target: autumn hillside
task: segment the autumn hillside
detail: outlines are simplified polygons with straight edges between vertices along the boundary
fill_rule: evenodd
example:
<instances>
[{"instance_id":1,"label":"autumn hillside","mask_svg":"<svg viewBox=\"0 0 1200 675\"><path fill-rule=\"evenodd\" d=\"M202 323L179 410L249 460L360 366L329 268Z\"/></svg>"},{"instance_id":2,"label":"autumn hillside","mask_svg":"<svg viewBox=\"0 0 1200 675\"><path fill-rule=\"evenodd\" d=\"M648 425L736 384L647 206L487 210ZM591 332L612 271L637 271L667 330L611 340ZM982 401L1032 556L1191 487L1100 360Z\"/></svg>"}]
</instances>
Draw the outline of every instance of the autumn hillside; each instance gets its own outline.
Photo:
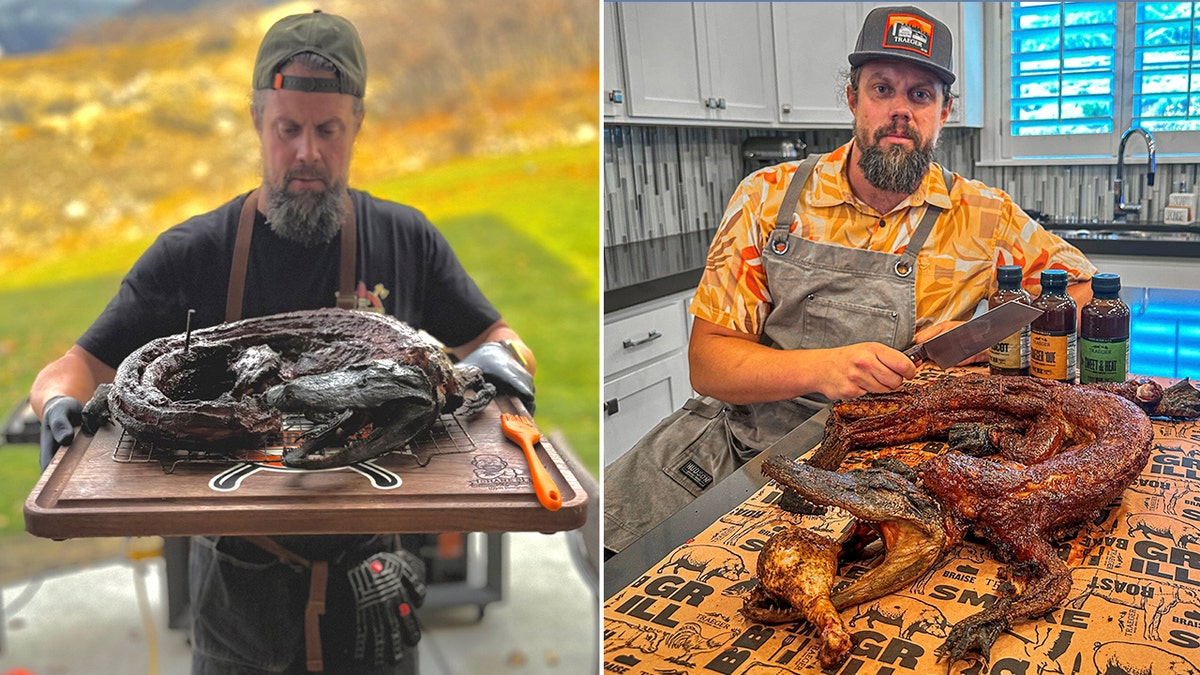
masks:
<instances>
[{"instance_id":1,"label":"autumn hillside","mask_svg":"<svg viewBox=\"0 0 1200 675\"><path fill-rule=\"evenodd\" d=\"M139 240L255 185L259 171L258 146L248 115L250 73L259 40L268 26L281 16L310 10L314 3L296 2L267 9L238 9L236 3L179 15L113 21L76 34L67 46L52 53L0 59L0 169L5 187L0 193L0 268L10 282L34 261L44 261L96 241ZM502 2L434 0L391 2L333 0L319 4L324 10L344 15L358 26L368 54L367 122L358 142L351 182L361 185L400 176L458 157L495 156L597 140L598 10L594 1L520 0Z\"/></svg>"}]
</instances>

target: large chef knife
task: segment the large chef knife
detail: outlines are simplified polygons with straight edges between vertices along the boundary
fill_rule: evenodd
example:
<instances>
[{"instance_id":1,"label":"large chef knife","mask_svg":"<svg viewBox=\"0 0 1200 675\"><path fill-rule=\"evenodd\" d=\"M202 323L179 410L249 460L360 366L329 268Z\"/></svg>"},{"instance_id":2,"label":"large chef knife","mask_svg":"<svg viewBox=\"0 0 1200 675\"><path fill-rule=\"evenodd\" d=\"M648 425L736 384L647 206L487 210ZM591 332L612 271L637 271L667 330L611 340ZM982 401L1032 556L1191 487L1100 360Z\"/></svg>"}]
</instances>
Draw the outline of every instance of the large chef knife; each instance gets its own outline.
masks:
<instances>
[{"instance_id":1,"label":"large chef knife","mask_svg":"<svg viewBox=\"0 0 1200 675\"><path fill-rule=\"evenodd\" d=\"M1012 334L1043 314L1043 310L1034 308L1015 299L988 311L937 336L910 348L903 352L919 365L925 361L932 361L943 369L953 366L989 347Z\"/></svg>"}]
</instances>

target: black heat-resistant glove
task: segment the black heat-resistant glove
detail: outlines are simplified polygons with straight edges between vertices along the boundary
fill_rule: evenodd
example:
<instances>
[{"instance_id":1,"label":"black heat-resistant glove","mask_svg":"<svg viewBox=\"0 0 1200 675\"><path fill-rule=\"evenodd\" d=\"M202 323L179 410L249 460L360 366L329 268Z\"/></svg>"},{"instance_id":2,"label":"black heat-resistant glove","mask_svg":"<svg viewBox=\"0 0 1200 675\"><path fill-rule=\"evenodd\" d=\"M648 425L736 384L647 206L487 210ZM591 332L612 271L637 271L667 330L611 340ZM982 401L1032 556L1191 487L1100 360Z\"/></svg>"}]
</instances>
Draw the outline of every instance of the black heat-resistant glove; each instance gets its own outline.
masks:
<instances>
[{"instance_id":1,"label":"black heat-resistant glove","mask_svg":"<svg viewBox=\"0 0 1200 675\"><path fill-rule=\"evenodd\" d=\"M481 370L486 381L496 386L498 391L518 396L530 413L534 414L535 408L533 376L524 368L511 351L499 342L486 342L462 360L462 363L476 366Z\"/></svg>"},{"instance_id":2,"label":"black heat-resistant glove","mask_svg":"<svg viewBox=\"0 0 1200 675\"><path fill-rule=\"evenodd\" d=\"M75 428L82 420L82 405L77 399L61 395L50 398L44 405L41 422L39 463L42 471L46 469L53 457L60 447L68 445L74 440Z\"/></svg>"},{"instance_id":3,"label":"black heat-resistant glove","mask_svg":"<svg viewBox=\"0 0 1200 675\"><path fill-rule=\"evenodd\" d=\"M419 642L422 633L414 610L423 604L426 592L424 563L415 555L402 549L395 552L376 553L350 569L347 574L354 594L356 609L356 633L355 658L360 660L369 655L368 644L372 646L374 664L397 663L402 659L405 645L412 647Z\"/></svg>"}]
</instances>

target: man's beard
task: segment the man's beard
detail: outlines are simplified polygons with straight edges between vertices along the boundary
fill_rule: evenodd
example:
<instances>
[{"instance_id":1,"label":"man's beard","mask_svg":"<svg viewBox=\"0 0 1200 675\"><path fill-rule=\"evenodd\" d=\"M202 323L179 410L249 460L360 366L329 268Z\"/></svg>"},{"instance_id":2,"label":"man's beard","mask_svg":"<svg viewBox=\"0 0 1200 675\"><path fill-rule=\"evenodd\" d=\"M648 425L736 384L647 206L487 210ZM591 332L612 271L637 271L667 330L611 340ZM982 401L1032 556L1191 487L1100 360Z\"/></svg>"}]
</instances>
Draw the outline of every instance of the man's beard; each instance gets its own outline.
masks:
<instances>
[{"instance_id":1,"label":"man's beard","mask_svg":"<svg viewBox=\"0 0 1200 675\"><path fill-rule=\"evenodd\" d=\"M868 143L867 132L855 125L853 132L859 154L858 163L866 178L875 188L888 192L909 194L914 193L930 167L937 144L937 138L930 142L924 142L919 132L909 125L895 125L877 130L874 135L874 143ZM879 146L883 136L896 134L904 135L914 140L914 149L910 151L900 145L893 145L885 150Z\"/></svg>"},{"instance_id":2,"label":"man's beard","mask_svg":"<svg viewBox=\"0 0 1200 675\"><path fill-rule=\"evenodd\" d=\"M284 175L281 187L268 185L266 216L272 231L282 238L310 247L330 242L340 229L346 213L345 200L345 186L342 182L329 183L324 176L318 177L326 181L327 188L320 191L301 190L295 193L289 192L286 186L295 178L312 178L310 173L289 171Z\"/></svg>"}]
</instances>

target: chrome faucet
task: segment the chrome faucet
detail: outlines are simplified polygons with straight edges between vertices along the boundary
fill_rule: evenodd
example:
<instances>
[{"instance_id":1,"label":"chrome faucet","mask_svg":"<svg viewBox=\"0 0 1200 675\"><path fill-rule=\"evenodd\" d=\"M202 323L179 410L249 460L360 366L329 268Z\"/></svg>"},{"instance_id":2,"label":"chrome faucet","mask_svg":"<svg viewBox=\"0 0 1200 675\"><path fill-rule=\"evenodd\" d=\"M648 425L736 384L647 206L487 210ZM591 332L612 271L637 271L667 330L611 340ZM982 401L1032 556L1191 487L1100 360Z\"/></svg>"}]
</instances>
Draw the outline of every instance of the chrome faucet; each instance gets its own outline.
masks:
<instances>
[{"instance_id":1,"label":"chrome faucet","mask_svg":"<svg viewBox=\"0 0 1200 675\"><path fill-rule=\"evenodd\" d=\"M1154 186L1156 167L1155 139L1150 132L1140 127L1131 127L1122 134L1119 146L1116 171L1116 176L1114 182L1114 221L1124 221L1127 214L1139 212L1142 208L1141 204L1126 204L1123 189L1125 148L1129 137L1135 132L1140 133L1144 139L1148 148L1149 171L1147 177L1147 187Z\"/></svg>"}]
</instances>

